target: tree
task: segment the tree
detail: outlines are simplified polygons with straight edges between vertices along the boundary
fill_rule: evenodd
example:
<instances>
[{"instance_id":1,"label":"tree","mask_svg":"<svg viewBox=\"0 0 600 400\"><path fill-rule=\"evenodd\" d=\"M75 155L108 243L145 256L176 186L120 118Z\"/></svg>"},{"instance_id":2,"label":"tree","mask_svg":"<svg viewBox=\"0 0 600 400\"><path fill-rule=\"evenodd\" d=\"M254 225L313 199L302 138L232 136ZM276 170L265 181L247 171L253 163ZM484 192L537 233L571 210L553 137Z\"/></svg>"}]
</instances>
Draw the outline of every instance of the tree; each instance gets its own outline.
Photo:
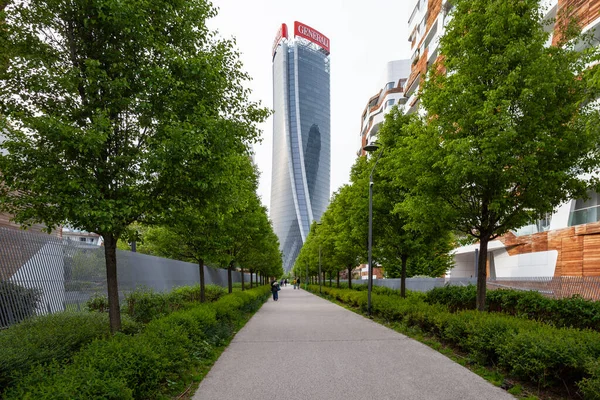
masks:
<instances>
[{"instance_id":1,"label":"tree","mask_svg":"<svg viewBox=\"0 0 600 400\"><path fill-rule=\"evenodd\" d=\"M405 179L411 179L412 206L424 215L443 208L458 230L479 239L480 247L477 280L477 309L485 308L486 272L488 242L512 229L516 229L553 210L558 204L572 197L585 196L586 184L580 177L597 166L598 132L596 128L586 129L584 118L594 111L583 104L598 93L589 86L589 77L595 68L588 70L585 65L595 54L590 51L578 52L575 47L581 41L577 38L566 34L557 46L546 46L549 34L545 32L538 0L456 0L452 18L440 43L440 58L430 70L421 94L422 104L428 115L426 120L413 122L404 155L407 165L402 172Z\"/></svg>"},{"instance_id":2,"label":"tree","mask_svg":"<svg viewBox=\"0 0 600 400\"><path fill-rule=\"evenodd\" d=\"M261 207L264 212L262 214L265 218L260 217L260 230L251 236L251 240L238 255L239 264L243 266L248 266L250 272L259 272L263 277L274 276L282 276L284 272L283 269L282 255L279 249L279 242L270 222L266 217L266 210Z\"/></svg>"},{"instance_id":3,"label":"tree","mask_svg":"<svg viewBox=\"0 0 600 400\"><path fill-rule=\"evenodd\" d=\"M266 208L262 206L256 193L252 192L245 207L227 216L225 223L225 228L223 233L225 237L225 244L221 250L220 258L227 267L229 278L229 291L232 291L231 278L231 272L236 262L240 265L243 278L244 267L247 266L252 277L252 272L270 272L275 273L279 272L277 268L278 264L282 269L281 257L279 249L279 241L274 233L268 217ZM275 271L271 271L271 267L275 267Z\"/></svg>"},{"instance_id":4,"label":"tree","mask_svg":"<svg viewBox=\"0 0 600 400\"><path fill-rule=\"evenodd\" d=\"M389 277L399 277L401 281L401 296L405 298L406 288L406 277L417 274L417 270L430 272L438 276L450 268L448 253L451 249L451 235L445 220L439 213L435 215L411 215L411 209L405 201L410 193L410 184L395 172L407 163L403 157L405 132L414 116L405 115L395 106L392 111L386 115L384 124L377 135L384 154L379 160L377 167L374 171L373 211L374 215L374 256L384 267ZM371 160L368 167L372 168L373 160ZM365 174L363 186L367 184Z\"/></svg>"},{"instance_id":5,"label":"tree","mask_svg":"<svg viewBox=\"0 0 600 400\"><path fill-rule=\"evenodd\" d=\"M248 91L241 86L246 79L231 41L217 39L204 23L216 15L216 9L205 0L177 1L44 0L9 4L6 8L7 53L11 56L6 71L0 71L0 128L8 137L0 147L10 153L0 157L5 189L0 195L0 210L14 214L16 222L27 225L41 221L50 228L66 222L75 227L102 234L105 246L111 331L120 329L115 247L118 240L133 222L150 220L194 200L196 207L208 201L208 196L218 187L230 155L243 153L259 134L254 124L265 119L269 112L248 101Z\"/></svg>"},{"instance_id":6,"label":"tree","mask_svg":"<svg viewBox=\"0 0 600 400\"><path fill-rule=\"evenodd\" d=\"M367 248L368 213L368 186L360 187L355 184L356 177L365 162L364 158L358 158L352 169L351 176L352 185L344 185L335 193L329 206L332 214L333 229L335 233L333 255L333 262L337 265L346 267L349 287L351 287L352 271L360 262L366 260Z\"/></svg>"}]
</instances>

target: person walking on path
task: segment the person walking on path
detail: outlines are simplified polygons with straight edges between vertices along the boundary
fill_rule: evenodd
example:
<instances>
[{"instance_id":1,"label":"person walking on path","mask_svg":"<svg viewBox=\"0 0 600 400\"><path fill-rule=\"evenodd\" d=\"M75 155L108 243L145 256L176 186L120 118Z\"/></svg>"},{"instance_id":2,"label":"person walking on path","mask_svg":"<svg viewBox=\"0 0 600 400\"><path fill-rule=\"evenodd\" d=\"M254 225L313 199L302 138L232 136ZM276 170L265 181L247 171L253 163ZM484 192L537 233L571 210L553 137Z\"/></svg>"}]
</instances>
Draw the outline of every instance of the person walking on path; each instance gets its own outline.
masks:
<instances>
[{"instance_id":1,"label":"person walking on path","mask_svg":"<svg viewBox=\"0 0 600 400\"><path fill-rule=\"evenodd\" d=\"M274 280L271 284L271 289L274 301L278 301L278 292L280 289L279 282L276 280Z\"/></svg>"}]
</instances>

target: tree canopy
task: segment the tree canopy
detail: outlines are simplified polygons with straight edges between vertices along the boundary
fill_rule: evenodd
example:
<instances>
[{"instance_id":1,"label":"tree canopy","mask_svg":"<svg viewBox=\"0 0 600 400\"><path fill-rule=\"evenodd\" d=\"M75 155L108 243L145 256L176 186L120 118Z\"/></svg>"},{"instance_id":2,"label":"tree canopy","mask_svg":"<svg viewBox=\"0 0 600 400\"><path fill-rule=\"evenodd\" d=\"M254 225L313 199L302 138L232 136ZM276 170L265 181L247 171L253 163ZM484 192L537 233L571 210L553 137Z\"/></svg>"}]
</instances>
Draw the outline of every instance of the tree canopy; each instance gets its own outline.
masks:
<instances>
[{"instance_id":1,"label":"tree canopy","mask_svg":"<svg viewBox=\"0 0 600 400\"><path fill-rule=\"evenodd\" d=\"M584 121L597 110L585 105L598 93L590 84L590 76L596 68L588 69L588 63L597 56L593 50L579 51L575 46L581 43L582 37L566 35L558 45L547 45L549 39L538 0L455 0L452 17L440 42L440 58L430 69L419 98L428 116L413 124L406 142L406 168L399 172L410 181L412 205L415 209L436 210L445 215L456 229L480 241L478 280L478 309L483 310L485 302L485 285L488 242L512 229L516 229L550 212L562 202L573 197L584 197L589 183L580 178L598 165L598 129L589 127Z\"/></svg>"},{"instance_id":2,"label":"tree canopy","mask_svg":"<svg viewBox=\"0 0 600 400\"><path fill-rule=\"evenodd\" d=\"M10 56L6 69L0 70L0 128L8 138L0 146L9 153L0 157L5 190L1 193L0 210L12 213L16 222L26 225L41 222L50 228L67 222L73 227L101 234L105 242L111 328L118 331L120 324L116 275L115 244L133 222L149 220L192 203L201 208L218 189L228 165L241 154L248 155L248 146L260 136L255 124L266 119L269 111L248 100L248 90L242 85L250 78L243 72L233 41L220 39L206 27L206 21L216 15L216 9L205 0L165 2L98 0L86 1L45 0L9 4L5 10L6 51Z\"/></svg>"}]
</instances>

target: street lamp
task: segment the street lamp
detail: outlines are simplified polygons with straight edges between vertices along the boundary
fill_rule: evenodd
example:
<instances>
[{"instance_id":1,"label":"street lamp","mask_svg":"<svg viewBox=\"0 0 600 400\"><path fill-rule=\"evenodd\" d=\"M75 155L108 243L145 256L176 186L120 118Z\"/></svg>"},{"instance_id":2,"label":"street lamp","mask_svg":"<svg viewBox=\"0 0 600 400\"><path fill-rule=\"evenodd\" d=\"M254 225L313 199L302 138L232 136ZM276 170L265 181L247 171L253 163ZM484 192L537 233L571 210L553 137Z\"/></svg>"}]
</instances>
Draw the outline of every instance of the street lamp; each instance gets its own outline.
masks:
<instances>
[{"instance_id":1,"label":"street lamp","mask_svg":"<svg viewBox=\"0 0 600 400\"><path fill-rule=\"evenodd\" d=\"M308 259L306 262L306 282L305 289L306 291L309 283L308 272Z\"/></svg>"},{"instance_id":2,"label":"street lamp","mask_svg":"<svg viewBox=\"0 0 600 400\"><path fill-rule=\"evenodd\" d=\"M319 293L322 294L322 282L321 263L321 247L320 232L318 232L319 247L319 251L318 255L319 259L318 258L319 266ZM317 230L319 229L318 227L321 226L321 223L317 223Z\"/></svg>"},{"instance_id":3,"label":"street lamp","mask_svg":"<svg viewBox=\"0 0 600 400\"><path fill-rule=\"evenodd\" d=\"M368 231L368 316L371 317L371 297L373 281L372 249L372 218L373 220L372 212L373 190L373 173L378 162L384 150L381 150L378 154L374 165L372 169L370 174L369 191L369 208ZM371 143L363 147L363 150L370 153L378 150L380 145L375 142L371 142Z\"/></svg>"}]
</instances>

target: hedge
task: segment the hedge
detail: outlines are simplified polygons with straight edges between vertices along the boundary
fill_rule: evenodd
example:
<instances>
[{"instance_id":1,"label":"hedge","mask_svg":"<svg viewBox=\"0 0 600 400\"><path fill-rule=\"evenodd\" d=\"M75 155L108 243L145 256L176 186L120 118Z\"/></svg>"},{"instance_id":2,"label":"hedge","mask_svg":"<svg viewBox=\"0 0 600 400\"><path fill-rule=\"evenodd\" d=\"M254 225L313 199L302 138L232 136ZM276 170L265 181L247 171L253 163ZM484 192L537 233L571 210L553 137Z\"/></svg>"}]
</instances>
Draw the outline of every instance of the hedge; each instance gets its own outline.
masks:
<instances>
[{"instance_id":1,"label":"hedge","mask_svg":"<svg viewBox=\"0 0 600 400\"><path fill-rule=\"evenodd\" d=\"M372 314L391 322L400 322L419 329L436 337L442 342L456 347L467 354L471 360L484 365L499 365L511 376L530 381L544 387L563 385L578 385L585 398L600 399L600 333L588 329L560 328L530 320L502 314L481 312L470 310L451 312L445 304L426 304L420 296L409 296L406 300L397 296L381 295L372 293ZM322 288L324 294L353 307L358 307L363 312L367 312L367 292L344 289ZM308 289L318 293L318 286L312 285Z\"/></svg>"},{"instance_id":2,"label":"hedge","mask_svg":"<svg viewBox=\"0 0 600 400\"><path fill-rule=\"evenodd\" d=\"M535 291L524 291L500 289L487 291L486 304L488 311L499 312L535 320L559 327L570 327L582 329L589 328L600 332L600 302L583 299L579 296L561 299L554 299L548 298ZM440 288L436 288L426 293L425 301L430 304L444 304L452 311L475 309L476 295L476 288L473 284L465 287L453 286L447 286Z\"/></svg>"},{"instance_id":3,"label":"hedge","mask_svg":"<svg viewBox=\"0 0 600 400\"><path fill-rule=\"evenodd\" d=\"M27 288L8 281L0 281L0 328L6 327L19 322L34 315L40 304L42 292L36 288Z\"/></svg>"},{"instance_id":4,"label":"hedge","mask_svg":"<svg viewBox=\"0 0 600 400\"><path fill-rule=\"evenodd\" d=\"M55 360L60 362L71 358L72 354L85 345L96 339L110 337L108 315L104 314L79 312L75 313L67 312L41 316L20 323L0 332L0 393L14 381L15 377L26 372L34 365L39 363L43 364ZM122 329L124 333L133 334L141 327L125 315L122 319Z\"/></svg>"},{"instance_id":5,"label":"hedge","mask_svg":"<svg viewBox=\"0 0 600 400\"><path fill-rule=\"evenodd\" d=\"M125 300L122 305L122 312L128 315L138 322L147 323L154 319L167 315L172 312L184 308L189 307L200 301L200 285L177 287L170 292L157 292L149 288L140 287L125 295ZM90 298L87 303L87 308L91 311L108 312L108 300L105 295L101 295ZM205 285L205 295L206 301L211 302L218 300L220 297L226 294L226 289L216 285Z\"/></svg>"},{"instance_id":6,"label":"hedge","mask_svg":"<svg viewBox=\"0 0 600 400\"><path fill-rule=\"evenodd\" d=\"M74 356L72 363L62 365L58 362L35 367L4 393L6 399L153 399L168 390L168 386L176 382L183 373L213 354L215 347L223 344L243 322L246 314L255 311L268 299L270 292L269 287L261 287L252 290L225 295L213 303L200 304L151 321L142 332L133 336L118 334L108 339L95 341Z\"/></svg>"}]
</instances>

